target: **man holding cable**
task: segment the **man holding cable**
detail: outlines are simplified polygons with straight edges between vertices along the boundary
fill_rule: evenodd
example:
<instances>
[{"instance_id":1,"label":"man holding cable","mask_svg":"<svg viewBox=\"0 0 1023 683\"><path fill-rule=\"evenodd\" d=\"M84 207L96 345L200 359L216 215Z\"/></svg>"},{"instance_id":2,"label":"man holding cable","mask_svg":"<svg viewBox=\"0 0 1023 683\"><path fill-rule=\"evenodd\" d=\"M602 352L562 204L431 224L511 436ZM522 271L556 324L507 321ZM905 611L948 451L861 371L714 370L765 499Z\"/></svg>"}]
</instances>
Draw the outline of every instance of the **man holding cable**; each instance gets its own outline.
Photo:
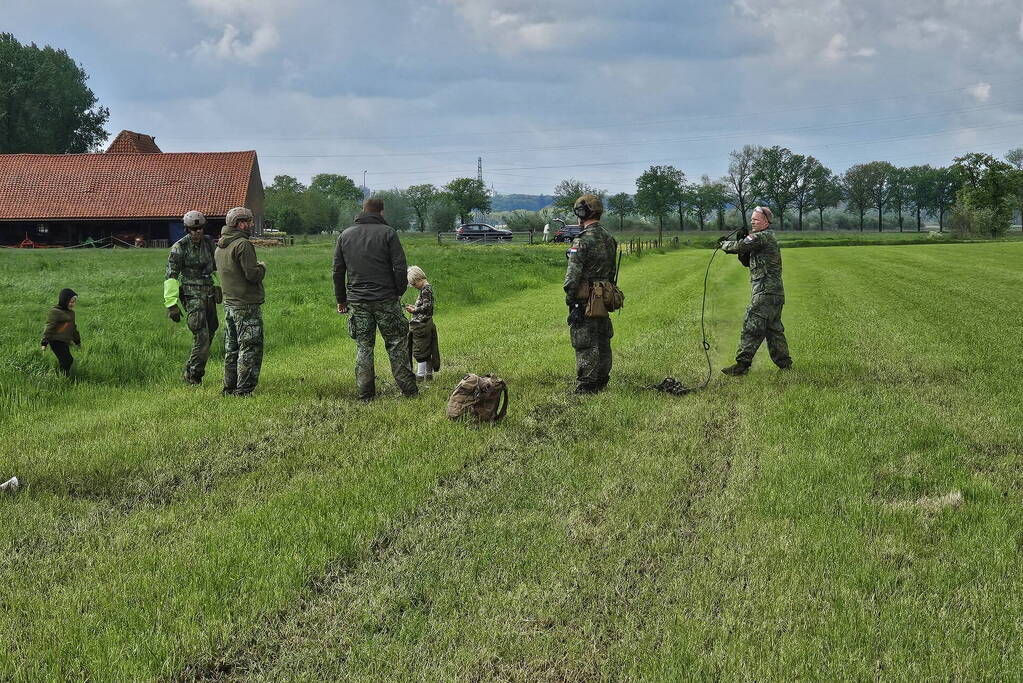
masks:
<instances>
[{"instance_id":1,"label":"man holding cable","mask_svg":"<svg viewBox=\"0 0 1023 683\"><path fill-rule=\"evenodd\" d=\"M733 376L740 376L748 373L755 354L762 342L766 339L772 361L782 370L788 370L792 364L781 318L784 300L780 246L771 228L773 215L769 207L757 206L752 211L750 232L744 236L741 232L734 241L722 239L722 251L738 255L741 262L749 268L752 293L751 302L746 311L735 364L722 369L722 373Z\"/></svg>"}]
</instances>

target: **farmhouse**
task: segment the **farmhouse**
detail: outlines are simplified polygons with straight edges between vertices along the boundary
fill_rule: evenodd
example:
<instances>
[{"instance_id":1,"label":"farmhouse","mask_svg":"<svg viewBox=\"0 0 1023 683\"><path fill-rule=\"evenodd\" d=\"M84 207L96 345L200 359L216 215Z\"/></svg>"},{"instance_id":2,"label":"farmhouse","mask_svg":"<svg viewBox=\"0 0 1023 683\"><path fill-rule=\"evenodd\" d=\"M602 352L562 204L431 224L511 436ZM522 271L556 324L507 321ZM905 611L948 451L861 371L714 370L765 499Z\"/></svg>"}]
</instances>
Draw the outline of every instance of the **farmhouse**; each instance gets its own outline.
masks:
<instances>
[{"instance_id":1,"label":"farmhouse","mask_svg":"<svg viewBox=\"0 0 1023 683\"><path fill-rule=\"evenodd\" d=\"M0 154L0 245L15 245L27 239L41 245L77 245L89 239L114 238L116 243L134 244L138 237L150 246L164 246L185 234L180 217L195 208L208 217L207 234L218 235L229 208L243 205L254 211L256 232L262 228L264 198L256 151L163 153L152 136L123 130L104 153L56 155L44 154Z\"/></svg>"}]
</instances>

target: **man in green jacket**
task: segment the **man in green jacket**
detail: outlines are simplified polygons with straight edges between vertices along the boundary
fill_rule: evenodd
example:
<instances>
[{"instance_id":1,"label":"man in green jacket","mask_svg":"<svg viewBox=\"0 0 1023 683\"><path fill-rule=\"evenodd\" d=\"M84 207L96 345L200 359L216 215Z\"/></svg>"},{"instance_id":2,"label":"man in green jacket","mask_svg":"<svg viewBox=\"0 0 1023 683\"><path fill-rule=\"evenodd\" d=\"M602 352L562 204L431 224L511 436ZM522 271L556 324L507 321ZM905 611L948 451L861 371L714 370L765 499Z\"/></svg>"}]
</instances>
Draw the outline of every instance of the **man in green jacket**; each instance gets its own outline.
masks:
<instances>
[{"instance_id":1,"label":"man in green jacket","mask_svg":"<svg viewBox=\"0 0 1023 683\"><path fill-rule=\"evenodd\" d=\"M356 376L359 399L368 400L375 396L374 350L377 327L384 340L395 382L404 396L413 398L418 392L415 377L409 366L408 341L408 323L398 301L408 287L406 256L396 232L383 218L384 202L376 197L365 200L362 213L355 219L355 224L342 232L337 241L333 261L334 291L339 315L349 313L348 333L356 342Z\"/></svg>"},{"instance_id":2,"label":"man in green jacket","mask_svg":"<svg viewBox=\"0 0 1023 683\"><path fill-rule=\"evenodd\" d=\"M750 233L736 240L722 241L722 249L727 253L737 254L742 262L749 266L752 295L750 305L747 309L734 365L722 369L723 373L734 376L745 375L749 370L756 352L766 337L771 358L780 369L785 370L791 367L792 363L781 317L785 299L782 278L782 262L779 242L770 228L773 215L769 208L757 206L752 212Z\"/></svg>"},{"instance_id":3,"label":"man in green jacket","mask_svg":"<svg viewBox=\"0 0 1023 683\"><path fill-rule=\"evenodd\" d=\"M608 385L612 362L611 339L614 335L612 322L606 312L600 317L585 316L590 284L615 280L615 256L617 249L617 242L599 223L603 210L602 201L596 195L588 194L577 198L573 211L578 218L583 229L573 241L568 253L569 262L563 286L569 311L568 321L572 346L576 351L577 374L576 394L590 394L602 391Z\"/></svg>"},{"instance_id":4,"label":"man in green jacket","mask_svg":"<svg viewBox=\"0 0 1023 683\"><path fill-rule=\"evenodd\" d=\"M204 375L213 336L218 326L217 304L221 297L216 281L215 245L204 233L206 217L198 211L193 210L183 215L183 223L187 231L186 235L173 244L169 254L164 286L164 301L168 316L175 324L182 318L180 306L184 308L187 324L193 336L192 348L184 369L183 378L186 383L196 385L200 384Z\"/></svg>"},{"instance_id":5,"label":"man in green jacket","mask_svg":"<svg viewBox=\"0 0 1023 683\"><path fill-rule=\"evenodd\" d=\"M263 280L266 272L265 264L256 260L255 249L249 240L253 221L253 213L245 207L235 207L227 213L226 224L214 255L217 270L220 274L225 310L225 346L224 395L248 396L258 385L264 347L263 321L261 307L264 300Z\"/></svg>"}]
</instances>

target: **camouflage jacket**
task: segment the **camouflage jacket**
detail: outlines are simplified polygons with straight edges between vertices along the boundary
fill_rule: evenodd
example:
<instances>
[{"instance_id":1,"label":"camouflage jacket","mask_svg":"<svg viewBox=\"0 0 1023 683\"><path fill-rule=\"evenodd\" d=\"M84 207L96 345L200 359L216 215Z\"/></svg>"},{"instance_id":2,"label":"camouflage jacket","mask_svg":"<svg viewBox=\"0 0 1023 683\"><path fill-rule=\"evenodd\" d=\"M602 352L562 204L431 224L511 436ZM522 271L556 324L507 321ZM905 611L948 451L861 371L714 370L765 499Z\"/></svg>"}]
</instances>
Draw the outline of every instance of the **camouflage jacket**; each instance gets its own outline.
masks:
<instances>
[{"instance_id":1,"label":"camouflage jacket","mask_svg":"<svg viewBox=\"0 0 1023 683\"><path fill-rule=\"evenodd\" d=\"M191 287L213 286L212 274L217 270L214 255L214 246L212 240L204 236L199 243L195 243L187 234L172 245L169 256L165 279L174 279L179 281L186 292Z\"/></svg>"},{"instance_id":2,"label":"camouflage jacket","mask_svg":"<svg viewBox=\"0 0 1023 683\"><path fill-rule=\"evenodd\" d=\"M725 252L749 256L749 265L752 294L784 295L782 279L782 261L779 244L772 230L769 229L753 233L743 239L723 242L722 248Z\"/></svg>"},{"instance_id":3,"label":"camouflage jacket","mask_svg":"<svg viewBox=\"0 0 1023 683\"><path fill-rule=\"evenodd\" d=\"M564 290L566 294L566 302L570 305L576 301L576 294L582 282L589 282L615 279L615 256L617 249L617 241L597 222L586 227L573 241L568 255L569 261L564 283Z\"/></svg>"},{"instance_id":4,"label":"camouflage jacket","mask_svg":"<svg viewBox=\"0 0 1023 683\"><path fill-rule=\"evenodd\" d=\"M410 323L414 324L423 323L432 318L434 311L434 296L432 286L427 282L420 291L417 299L414 305L414 309Z\"/></svg>"}]
</instances>

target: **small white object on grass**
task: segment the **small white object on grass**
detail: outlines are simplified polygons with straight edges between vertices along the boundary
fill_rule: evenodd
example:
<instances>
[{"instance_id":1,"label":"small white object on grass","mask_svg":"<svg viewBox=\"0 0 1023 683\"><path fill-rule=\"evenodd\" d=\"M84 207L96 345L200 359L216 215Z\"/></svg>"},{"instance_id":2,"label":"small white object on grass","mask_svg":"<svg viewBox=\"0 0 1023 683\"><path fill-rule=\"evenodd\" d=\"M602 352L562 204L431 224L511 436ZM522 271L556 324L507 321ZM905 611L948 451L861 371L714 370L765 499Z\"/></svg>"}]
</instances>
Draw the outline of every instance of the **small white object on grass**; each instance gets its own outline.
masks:
<instances>
[{"instance_id":1,"label":"small white object on grass","mask_svg":"<svg viewBox=\"0 0 1023 683\"><path fill-rule=\"evenodd\" d=\"M16 491L19 487L19 481L17 477L13 477L1 485L0 486L0 491Z\"/></svg>"}]
</instances>

